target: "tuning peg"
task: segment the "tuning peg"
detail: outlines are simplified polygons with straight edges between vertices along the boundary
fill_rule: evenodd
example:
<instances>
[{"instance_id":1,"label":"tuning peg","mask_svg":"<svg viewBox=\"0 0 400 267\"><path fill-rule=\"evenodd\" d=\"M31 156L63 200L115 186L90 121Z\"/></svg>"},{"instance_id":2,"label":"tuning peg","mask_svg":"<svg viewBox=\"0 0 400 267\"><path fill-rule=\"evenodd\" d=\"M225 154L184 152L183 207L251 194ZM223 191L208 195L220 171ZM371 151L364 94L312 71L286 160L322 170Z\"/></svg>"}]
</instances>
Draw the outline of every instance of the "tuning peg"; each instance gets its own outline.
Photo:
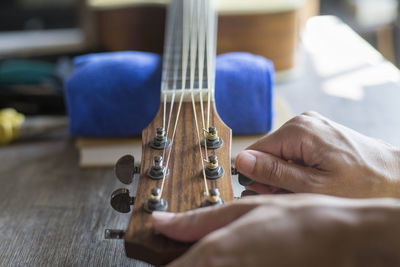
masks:
<instances>
[{"instance_id":1,"label":"tuning peg","mask_svg":"<svg viewBox=\"0 0 400 267\"><path fill-rule=\"evenodd\" d=\"M144 210L149 213L151 213L154 211L163 211L167 209L168 208L168 204L166 200L162 198L161 197L161 189L159 188L153 188L151 191L151 195L149 199L145 200L144 205Z\"/></svg>"},{"instance_id":2,"label":"tuning peg","mask_svg":"<svg viewBox=\"0 0 400 267\"><path fill-rule=\"evenodd\" d=\"M165 175L168 175L168 171L166 167L161 164L163 164L163 160L162 156L158 155L156 157L155 155L153 162L153 166L152 166L148 169L147 174L150 178L157 180L163 179Z\"/></svg>"},{"instance_id":3,"label":"tuning peg","mask_svg":"<svg viewBox=\"0 0 400 267\"><path fill-rule=\"evenodd\" d=\"M110 203L113 208L117 211L123 213L127 213L131 210L130 206L134 204L135 198L130 196L129 194L129 190L124 188L122 188L114 191L111 196L111 200Z\"/></svg>"},{"instance_id":4,"label":"tuning peg","mask_svg":"<svg viewBox=\"0 0 400 267\"><path fill-rule=\"evenodd\" d=\"M209 158L208 164L205 168L205 173L207 177L207 179L211 179L214 180L219 178L223 176L224 174L224 169L220 166L218 164L218 159L216 155L210 155Z\"/></svg>"},{"instance_id":5,"label":"tuning peg","mask_svg":"<svg viewBox=\"0 0 400 267\"><path fill-rule=\"evenodd\" d=\"M114 169L116 177L124 184L131 184L135 173L138 173L138 169L135 165L135 161L133 156L131 155L126 155L118 159Z\"/></svg>"},{"instance_id":6,"label":"tuning peg","mask_svg":"<svg viewBox=\"0 0 400 267\"><path fill-rule=\"evenodd\" d=\"M201 203L201 207L213 206L218 205L224 204L224 201L221 199L219 190L217 189L219 188L211 188L209 191L208 198Z\"/></svg>"},{"instance_id":7,"label":"tuning peg","mask_svg":"<svg viewBox=\"0 0 400 267\"><path fill-rule=\"evenodd\" d=\"M231 165L232 163L231 171L231 175L238 175L238 171L237 170L233 165L234 164L232 161Z\"/></svg>"},{"instance_id":8,"label":"tuning peg","mask_svg":"<svg viewBox=\"0 0 400 267\"><path fill-rule=\"evenodd\" d=\"M238 178L239 184L241 184L243 186L247 186L251 185L254 181L240 173L238 173Z\"/></svg>"},{"instance_id":9,"label":"tuning peg","mask_svg":"<svg viewBox=\"0 0 400 267\"><path fill-rule=\"evenodd\" d=\"M162 150L171 145L171 141L166 135L165 129L162 127L158 127L156 130L156 135L150 143L150 145L153 149Z\"/></svg>"},{"instance_id":10,"label":"tuning peg","mask_svg":"<svg viewBox=\"0 0 400 267\"><path fill-rule=\"evenodd\" d=\"M204 129L205 132L207 133L206 136L205 142L203 142L203 146L205 143L207 147L209 149L216 149L220 148L223 144L223 140L218 136L218 132L216 128L217 127L212 126L207 129L209 130Z\"/></svg>"},{"instance_id":11,"label":"tuning peg","mask_svg":"<svg viewBox=\"0 0 400 267\"><path fill-rule=\"evenodd\" d=\"M238 180L239 184L241 184L243 186L247 186L251 185L254 181L240 173L239 173L235 167L232 167L231 170L231 174L234 175L238 175Z\"/></svg>"},{"instance_id":12,"label":"tuning peg","mask_svg":"<svg viewBox=\"0 0 400 267\"><path fill-rule=\"evenodd\" d=\"M243 192L242 190L241 197L251 196L258 195L258 193L254 191L250 190L244 190Z\"/></svg>"}]
</instances>

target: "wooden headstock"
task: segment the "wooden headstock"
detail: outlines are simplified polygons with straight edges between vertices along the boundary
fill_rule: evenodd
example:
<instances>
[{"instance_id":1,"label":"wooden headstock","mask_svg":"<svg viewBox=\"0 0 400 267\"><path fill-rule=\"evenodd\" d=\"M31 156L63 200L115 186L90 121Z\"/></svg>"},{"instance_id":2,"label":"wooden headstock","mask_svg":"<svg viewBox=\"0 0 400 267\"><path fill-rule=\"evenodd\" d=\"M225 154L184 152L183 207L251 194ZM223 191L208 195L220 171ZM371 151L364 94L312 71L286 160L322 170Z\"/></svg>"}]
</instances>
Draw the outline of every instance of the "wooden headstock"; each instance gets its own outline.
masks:
<instances>
[{"instance_id":1,"label":"wooden headstock","mask_svg":"<svg viewBox=\"0 0 400 267\"><path fill-rule=\"evenodd\" d=\"M222 122L215 109L214 101L216 16L212 0L173 0L169 6L163 64L163 75L161 89L162 102L158 113L150 125L142 131L142 159L138 187L132 215L125 236L125 247L127 256L157 265L166 264L186 251L191 245L171 240L154 231L151 221L151 212L157 210L165 210L171 212L182 212L210 205L219 205L233 200L233 194L231 178L231 130ZM111 204L116 209L122 212L129 212L131 206L134 202L127 189L120 189L113 193ZM128 182L132 179L134 162L133 157L127 156L118 161L116 174L122 182ZM164 148L163 144L167 139L170 145ZM202 131L207 127L208 133Z\"/></svg>"},{"instance_id":2,"label":"wooden headstock","mask_svg":"<svg viewBox=\"0 0 400 267\"><path fill-rule=\"evenodd\" d=\"M125 247L127 256L157 265L166 264L187 250L190 245L170 240L154 231L151 221L151 214L145 211L143 207L145 201L150 198L151 189L156 187L160 188L162 180L152 180L146 173L153 164L154 157L162 154L162 150L153 149L150 144L156 134L156 129L163 124L163 105L159 111L152 123L143 131L142 136L143 145L140 178L134 207L128 229L125 236ZM204 195L205 187L202 171L202 167L192 103L184 102L182 106L173 146L169 147L172 151L168 168L170 172L167 176L162 194L162 198L166 200L168 204L167 212L180 212L200 208L202 202L208 197ZM208 188L214 187L219 189L221 198L226 202L233 200L233 195L231 177L231 130L222 122L213 105L210 114L210 125L217 128L219 137L224 141L222 147L214 150L208 148L208 155L217 155L220 166L225 170L223 176L215 180L207 179ZM178 107L175 103L172 118L174 122ZM201 117L199 103L197 103L197 116Z\"/></svg>"}]
</instances>

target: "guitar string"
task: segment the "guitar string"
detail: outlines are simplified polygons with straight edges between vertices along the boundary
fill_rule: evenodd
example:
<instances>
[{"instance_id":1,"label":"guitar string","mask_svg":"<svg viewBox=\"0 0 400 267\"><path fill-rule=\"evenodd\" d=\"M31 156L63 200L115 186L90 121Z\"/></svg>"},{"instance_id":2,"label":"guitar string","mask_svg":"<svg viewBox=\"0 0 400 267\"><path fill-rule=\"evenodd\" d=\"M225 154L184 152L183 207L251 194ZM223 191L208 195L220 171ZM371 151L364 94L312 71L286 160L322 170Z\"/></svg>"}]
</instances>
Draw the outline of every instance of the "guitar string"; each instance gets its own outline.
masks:
<instances>
[{"instance_id":1,"label":"guitar string","mask_svg":"<svg viewBox=\"0 0 400 267\"><path fill-rule=\"evenodd\" d=\"M189 14L188 10L190 6L189 6L187 1L183 1L183 12L182 35L182 44L183 42L182 49L182 92L180 98L174 126L171 141L171 145L170 143L171 148L168 153L166 164L166 171L168 168L173 145L174 144L175 136L180 114L183 101L186 90L185 91L186 85L186 80L188 60L189 46L188 26L189 18L188 19ZM160 198L162 195L166 179L167 171L164 172L164 173L160 190Z\"/></svg>"},{"instance_id":2,"label":"guitar string","mask_svg":"<svg viewBox=\"0 0 400 267\"><path fill-rule=\"evenodd\" d=\"M211 26L212 27L209 33L212 34L211 49L212 47L211 59L212 59L210 63L211 65L211 79L210 90L213 97L215 96L215 86L216 66L217 45L217 40L218 30L217 32L218 26L218 17L217 12L215 12L214 6L210 9L214 12L210 12L213 18L212 21L213 22ZM212 2L212 5L216 3Z\"/></svg>"},{"instance_id":3,"label":"guitar string","mask_svg":"<svg viewBox=\"0 0 400 267\"><path fill-rule=\"evenodd\" d=\"M199 25L199 58L198 62L199 74L199 80L200 98L200 102L202 125L203 140L205 141L206 139L206 132L204 131L205 127L205 121L203 99L203 88L204 68L204 64L205 56L204 58L205 48L205 26L204 24L205 20L205 16L204 12L205 6L204 1L199 1L200 3L198 7ZM206 145L204 146L205 150L205 156L204 160L208 163L208 150ZM208 83L207 86L208 88Z\"/></svg>"},{"instance_id":4,"label":"guitar string","mask_svg":"<svg viewBox=\"0 0 400 267\"><path fill-rule=\"evenodd\" d=\"M175 100L177 84L178 66L177 62L179 57L179 53L177 53L175 43L176 38L172 38L172 36L175 37L179 36L179 31L178 33L177 28L178 20L179 16L176 16L176 13L178 13L178 6L176 1L172 2L171 13L167 14L173 18L173 23L167 26L170 28L170 37L168 41L169 46L172 51L172 60L173 60L172 64L174 69L173 73L172 96L169 113L168 120L168 125L166 131L166 137L168 138L170 126L171 118L173 110ZM166 145L163 149L162 158L162 167L164 163L165 152L167 148ZM164 95L164 106L166 106L167 98L167 93L165 90ZM170 56L171 58L171 50L169 50ZM171 64L169 64L168 69L170 68ZM173 34L171 33L173 30Z\"/></svg>"},{"instance_id":5,"label":"guitar string","mask_svg":"<svg viewBox=\"0 0 400 267\"><path fill-rule=\"evenodd\" d=\"M213 83L212 79L211 68L212 55L213 55L212 51L213 51L212 47L213 41L210 35L213 29L211 28L215 25L212 25L211 20L212 18L211 5L210 1L206 1L207 18L206 22L207 24L207 32L206 36L207 40L206 44L207 54L206 53L207 59L207 74L208 86L207 95L208 99L207 104L207 128L205 129L209 129L210 125L210 111L211 93L210 91Z\"/></svg>"},{"instance_id":6,"label":"guitar string","mask_svg":"<svg viewBox=\"0 0 400 267\"><path fill-rule=\"evenodd\" d=\"M171 32L172 28L171 27L172 19L173 17L169 14L174 10L170 9L172 11L168 10L167 21L165 28L166 37L166 41L164 45L165 56L163 60L163 64L162 66L163 70L169 69L168 66L170 59L170 53L171 47L169 47L169 44L171 40ZM163 71L162 74L162 81L161 90L164 94L163 113L163 127L165 130L166 122L166 103L167 95L165 91L167 87L168 71Z\"/></svg>"},{"instance_id":7,"label":"guitar string","mask_svg":"<svg viewBox=\"0 0 400 267\"><path fill-rule=\"evenodd\" d=\"M179 104L175 123L171 141L171 148L174 142L178 122L182 104L184 97L186 86L186 77L188 64L189 42L188 36L190 32L190 27L188 33L188 28L186 27L188 20L188 15L189 13L187 9L192 10L193 8L193 1L190 1L188 6L187 4L188 2L183 3L184 8L183 21L182 41L183 45L182 54L183 54L182 59L182 92ZM210 85L210 79L214 78L210 73L210 69L213 69L211 60L212 52L215 52L215 48L211 49L213 41L212 36L210 36L210 31L213 25L207 19L208 28L207 41L207 61L208 81L207 85L208 89L207 91L208 95L208 116L207 123L209 127L210 107L210 101L211 95L210 90L212 81ZM194 74L192 74L191 76L192 102L199 142L199 147L202 161L204 181L205 181L206 194L208 194L207 182L204 169L204 165L201 146L200 135L198 128L197 114L196 109L194 103L194 93L193 95L194 88L193 84L194 80ZM195 66L196 60L193 60L193 53L191 53L191 61L192 63L191 72L194 73L195 69L193 67L193 63ZM166 169L168 169L169 162L172 149L170 149L168 155L166 165ZM161 196L165 183L166 172L165 171L161 187ZM202 87L199 86L199 90L202 98ZM170 121L172 110L172 105L171 107L170 116L168 124L170 125ZM208 19L212 15L211 12L208 12ZM210 9L210 5L207 5L207 11L211 10ZM199 78L202 84L200 73ZM202 118L204 118L204 114L202 112ZM200 24L197 20L197 26ZM204 120L203 122L203 129L204 127ZM163 154L164 156L165 151L164 149ZM168 132L169 130L169 125L168 126ZM193 42L196 44L198 42ZM197 53L197 47L196 50Z\"/></svg>"},{"instance_id":8,"label":"guitar string","mask_svg":"<svg viewBox=\"0 0 400 267\"><path fill-rule=\"evenodd\" d=\"M202 172L205 185L205 195L208 195L208 188L203 157L201 141L199 128L197 116L197 111L194 96L194 86L196 66L197 52L198 47L197 46L197 41L199 26L199 18L196 10L192 7L192 22L190 26L191 30L190 60L191 65L190 70L191 71L190 76L190 84L192 103L193 111L195 122L198 141L199 150L202 168ZM197 11L199 8L199 1L195 1L197 2ZM199 85L200 95L202 89ZM190 2L193 4L193 1Z\"/></svg>"}]
</instances>

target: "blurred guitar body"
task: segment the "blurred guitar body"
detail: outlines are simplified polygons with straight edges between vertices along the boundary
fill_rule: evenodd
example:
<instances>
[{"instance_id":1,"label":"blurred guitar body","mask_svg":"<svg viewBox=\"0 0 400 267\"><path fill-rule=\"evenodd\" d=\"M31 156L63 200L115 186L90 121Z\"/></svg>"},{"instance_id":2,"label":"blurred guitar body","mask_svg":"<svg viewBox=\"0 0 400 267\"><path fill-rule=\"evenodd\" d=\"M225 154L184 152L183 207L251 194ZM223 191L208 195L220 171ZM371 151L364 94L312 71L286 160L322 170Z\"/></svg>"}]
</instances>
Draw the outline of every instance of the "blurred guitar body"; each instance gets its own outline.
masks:
<instances>
[{"instance_id":1,"label":"blurred guitar body","mask_svg":"<svg viewBox=\"0 0 400 267\"><path fill-rule=\"evenodd\" d=\"M293 68L299 33L307 18L317 14L319 9L319 0L296 1L230 0L220 0L218 6L218 39L217 54L236 51L243 51L264 56L272 60L277 71L287 70ZM134 50L162 53L164 37L165 7L167 0L139 0L123 1L125 4L107 4L107 1L93 0L91 6L96 18L96 28L98 43L102 48L109 51Z\"/></svg>"}]
</instances>

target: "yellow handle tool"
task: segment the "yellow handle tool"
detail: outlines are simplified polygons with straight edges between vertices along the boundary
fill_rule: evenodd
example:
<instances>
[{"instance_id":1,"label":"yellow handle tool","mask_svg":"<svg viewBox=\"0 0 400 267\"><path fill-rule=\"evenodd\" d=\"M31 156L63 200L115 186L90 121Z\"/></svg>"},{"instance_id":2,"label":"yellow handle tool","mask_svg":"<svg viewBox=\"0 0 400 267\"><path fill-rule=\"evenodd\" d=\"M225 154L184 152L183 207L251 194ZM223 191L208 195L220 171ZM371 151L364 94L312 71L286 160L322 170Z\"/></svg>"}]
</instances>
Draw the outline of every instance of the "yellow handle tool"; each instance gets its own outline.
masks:
<instances>
[{"instance_id":1,"label":"yellow handle tool","mask_svg":"<svg viewBox=\"0 0 400 267\"><path fill-rule=\"evenodd\" d=\"M19 130L21 126L25 120L25 116L23 114L19 113L14 109L10 108L8 108L0 110L0 145L8 144L19 136Z\"/></svg>"}]
</instances>

